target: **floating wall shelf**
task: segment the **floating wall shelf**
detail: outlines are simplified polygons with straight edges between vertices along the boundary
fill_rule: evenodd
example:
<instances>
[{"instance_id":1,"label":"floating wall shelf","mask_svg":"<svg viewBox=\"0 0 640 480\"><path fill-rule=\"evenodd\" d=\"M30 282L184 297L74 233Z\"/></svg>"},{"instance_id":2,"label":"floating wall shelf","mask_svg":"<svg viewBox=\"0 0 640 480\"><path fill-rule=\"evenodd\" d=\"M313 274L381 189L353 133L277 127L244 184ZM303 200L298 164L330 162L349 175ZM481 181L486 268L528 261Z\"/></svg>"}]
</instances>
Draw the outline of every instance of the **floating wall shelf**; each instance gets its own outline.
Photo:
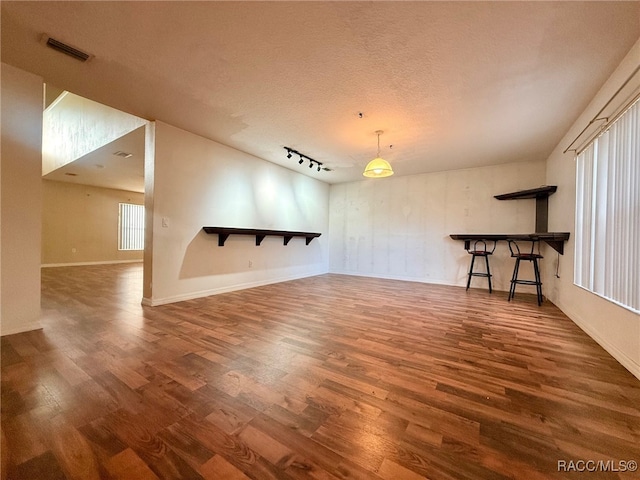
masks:
<instances>
[{"instance_id":1,"label":"floating wall shelf","mask_svg":"<svg viewBox=\"0 0 640 480\"><path fill-rule=\"evenodd\" d=\"M532 189L519 191L505 194L496 195L493 197L500 200L519 199L536 198L543 197L547 197L552 194L556 192L557 186L550 185Z\"/></svg>"},{"instance_id":2,"label":"floating wall shelf","mask_svg":"<svg viewBox=\"0 0 640 480\"><path fill-rule=\"evenodd\" d=\"M557 186L550 185L537 188L496 195L493 197L499 200L536 199L536 212L535 233L527 234L451 234L450 237L455 240L463 240L467 250L471 241L480 240L489 240L493 241L508 240L528 240L543 241L549 245L560 254L564 254L564 244L569 238L570 232L548 232L548 197L557 191Z\"/></svg>"},{"instance_id":3,"label":"floating wall shelf","mask_svg":"<svg viewBox=\"0 0 640 480\"><path fill-rule=\"evenodd\" d=\"M256 240L256 246L260 245L263 239L267 236L279 236L284 238L284 245L288 245L289 241L294 237L304 237L306 241L306 245L309 245L314 238L319 237L322 233L308 232L287 231L279 230L251 229L245 228L218 227L203 227L203 230L208 234L218 234L218 245L223 247L229 235L244 235L255 236Z\"/></svg>"},{"instance_id":4,"label":"floating wall shelf","mask_svg":"<svg viewBox=\"0 0 640 480\"><path fill-rule=\"evenodd\" d=\"M494 198L501 200L530 199L536 198L536 214L535 231L539 233L546 232L548 231L548 197L557 191L557 186L550 185L532 189L519 191L500 195L495 195Z\"/></svg>"}]
</instances>

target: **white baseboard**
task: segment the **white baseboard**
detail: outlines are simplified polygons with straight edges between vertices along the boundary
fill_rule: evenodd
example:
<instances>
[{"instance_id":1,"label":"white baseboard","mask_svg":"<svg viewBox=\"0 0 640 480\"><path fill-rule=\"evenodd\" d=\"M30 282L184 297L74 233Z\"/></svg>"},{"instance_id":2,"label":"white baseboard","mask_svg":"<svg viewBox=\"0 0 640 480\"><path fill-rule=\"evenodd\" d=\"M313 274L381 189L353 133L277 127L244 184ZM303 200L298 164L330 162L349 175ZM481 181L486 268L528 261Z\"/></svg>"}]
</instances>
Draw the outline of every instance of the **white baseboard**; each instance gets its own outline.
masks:
<instances>
[{"instance_id":1,"label":"white baseboard","mask_svg":"<svg viewBox=\"0 0 640 480\"><path fill-rule=\"evenodd\" d=\"M378 274L365 274L356 272L344 271L330 271L329 273L333 274L371 278L377 278L381 279L405 281L419 283L465 288L466 288L466 283L459 283L438 279L428 279L422 278L401 276ZM493 292L502 292L507 293L508 291L492 286ZM470 288L475 289L484 289L488 291L487 285L481 286L480 287L472 285ZM534 289L531 293L535 293Z\"/></svg>"},{"instance_id":2,"label":"white baseboard","mask_svg":"<svg viewBox=\"0 0 640 480\"><path fill-rule=\"evenodd\" d=\"M631 373L640 380L640 365L616 346L612 344L601 336L597 331L591 328L587 322L565 305L556 304L571 320L614 358Z\"/></svg>"},{"instance_id":3,"label":"white baseboard","mask_svg":"<svg viewBox=\"0 0 640 480\"><path fill-rule=\"evenodd\" d=\"M120 264L137 263L141 263L144 261L141 259L137 260L124 260L104 261L84 262L64 263L60 263L42 264L41 266L42 268L57 267L82 266L99 265Z\"/></svg>"},{"instance_id":4,"label":"white baseboard","mask_svg":"<svg viewBox=\"0 0 640 480\"><path fill-rule=\"evenodd\" d=\"M0 335L1 336L11 335L25 332L30 331L42 329L42 326L38 320L34 322L30 322L22 325L18 327L6 329L6 328L1 328Z\"/></svg>"},{"instance_id":5,"label":"white baseboard","mask_svg":"<svg viewBox=\"0 0 640 480\"><path fill-rule=\"evenodd\" d=\"M173 303L216 295L236 291L289 281L321 275L330 272L319 272L309 274L281 277L273 279L249 282L200 291L190 293L155 299L143 298L141 303L145 306L149 306L153 307Z\"/></svg>"},{"instance_id":6,"label":"white baseboard","mask_svg":"<svg viewBox=\"0 0 640 480\"><path fill-rule=\"evenodd\" d=\"M422 278L401 276L380 274L366 274L358 272L344 271L331 271L327 273L342 275L384 279L406 281L419 283L432 284L451 286L463 287L466 285L461 285L448 281L436 279L426 279Z\"/></svg>"},{"instance_id":7,"label":"white baseboard","mask_svg":"<svg viewBox=\"0 0 640 480\"><path fill-rule=\"evenodd\" d=\"M463 282L458 282L458 283L446 280L425 278L412 277L378 274L366 274L357 272L335 270L327 272L333 274L374 278L405 281L412 282L457 287L466 288L466 274ZM507 289L502 288L498 288L494 285L492 285L493 292L500 292L507 293L510 282L507 285ZM531 290L523 289L522 293L535 295L535 287L527 287ZM484 289L488 291L488 287L486 284L478 286L472 284L470 288L474 289ZM543 295L544 299L548 300L546 296Z\"/></svg>"}]
</instances>

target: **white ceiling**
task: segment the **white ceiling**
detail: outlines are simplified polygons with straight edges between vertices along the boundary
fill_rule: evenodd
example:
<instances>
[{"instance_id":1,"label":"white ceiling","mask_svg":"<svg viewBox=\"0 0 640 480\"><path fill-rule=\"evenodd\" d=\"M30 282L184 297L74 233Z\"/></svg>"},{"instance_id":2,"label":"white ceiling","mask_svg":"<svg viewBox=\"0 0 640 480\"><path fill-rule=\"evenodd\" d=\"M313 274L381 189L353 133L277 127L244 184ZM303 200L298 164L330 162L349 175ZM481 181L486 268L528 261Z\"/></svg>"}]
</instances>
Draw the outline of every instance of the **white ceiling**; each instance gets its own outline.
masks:
<instances>
[{"instance_id":1,"label":"white ceiling","mask_svg":"<svg viewBox=\"0 0 640 480\"><path fill-rule=\"evenodd\" d=\"M384 130L382 156L391 162L398 176L510 162L544 160L640 35L640 2L150 2L12 2L2 2L2 61L42 76L48 83L149 120L160 120L330 183L359 180L364 166L376 153L376 130ZM95 55L91 62L81 63L38 43L43 32ZM327 164L333 172L317 172L286 158L285 145Z\"/></svg>"}]
</instances>

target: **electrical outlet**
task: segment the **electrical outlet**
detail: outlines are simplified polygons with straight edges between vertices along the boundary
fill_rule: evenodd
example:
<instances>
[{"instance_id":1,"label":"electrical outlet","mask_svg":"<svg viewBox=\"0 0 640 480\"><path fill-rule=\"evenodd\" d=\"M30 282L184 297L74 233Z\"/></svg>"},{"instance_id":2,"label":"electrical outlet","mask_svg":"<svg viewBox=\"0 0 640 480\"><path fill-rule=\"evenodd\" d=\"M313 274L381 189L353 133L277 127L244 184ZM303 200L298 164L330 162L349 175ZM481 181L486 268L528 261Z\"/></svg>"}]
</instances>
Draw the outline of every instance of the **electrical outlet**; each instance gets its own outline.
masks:
<instances>
[{"instance_id":1,"label":"electrical outlet","mask_svg":"<svg viewBox=\"0 0 640 480\"><path fill-rule=\"evenodd\" d=\"M250 260L248 263L249 268L252 268L253 264L252 260L251 262Z\"/></svg>"},{"instance_id":2,"label":"electrical outlet","mask_svg":"<svg viewBox=\"0 0 640 480\"><path fill-rule=\"evenodd\" d=\"M169 227L169 218L167 217L162 217L162 227L165 228Z\"/></svg>"}]
</instances>

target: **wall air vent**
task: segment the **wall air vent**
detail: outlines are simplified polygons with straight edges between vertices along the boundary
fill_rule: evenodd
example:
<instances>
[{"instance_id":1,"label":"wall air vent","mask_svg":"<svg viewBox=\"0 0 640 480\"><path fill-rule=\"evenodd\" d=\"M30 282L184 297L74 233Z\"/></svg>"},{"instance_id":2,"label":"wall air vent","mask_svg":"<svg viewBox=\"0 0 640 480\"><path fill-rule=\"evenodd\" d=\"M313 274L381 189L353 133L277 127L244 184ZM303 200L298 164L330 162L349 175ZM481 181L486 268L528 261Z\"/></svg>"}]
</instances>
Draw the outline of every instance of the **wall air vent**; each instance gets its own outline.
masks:
<instances>
[{"instance_id":1,"label":"wall air vent","mask_svg":"<svg viewBox=\"0 0 640 480\"><path fill-rule=\"evenodd\" d=\"M86 62L93 58L93 55L87 53L82 51L59 40L53 38L46 34L43 34L41 40L42 43L51 48L74 58L82 62Z\"/></svg>"}]
</instances>

